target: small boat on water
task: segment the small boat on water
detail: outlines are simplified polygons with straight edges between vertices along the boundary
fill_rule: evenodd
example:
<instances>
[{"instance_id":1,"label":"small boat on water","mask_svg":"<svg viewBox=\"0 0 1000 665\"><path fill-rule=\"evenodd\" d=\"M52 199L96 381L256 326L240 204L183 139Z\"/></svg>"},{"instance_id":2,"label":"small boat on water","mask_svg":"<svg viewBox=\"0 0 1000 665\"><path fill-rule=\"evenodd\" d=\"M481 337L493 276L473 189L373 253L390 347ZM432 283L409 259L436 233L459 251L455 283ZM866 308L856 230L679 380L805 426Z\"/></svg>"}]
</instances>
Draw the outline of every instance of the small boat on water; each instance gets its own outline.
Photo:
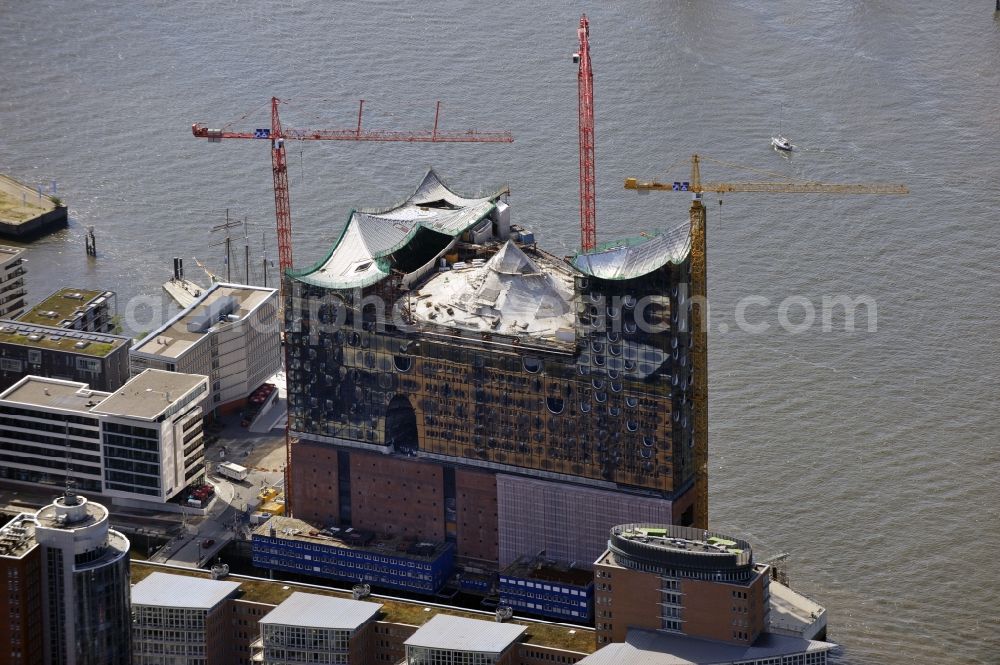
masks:
<instances>
[{"instance_id":1,"label":"small boat on water","mask_svg":"<svg viewBox=\"0 0 1000 665\"><path fill-rule=\"evenodd\" d=\"M780 134L776 136L772 136L771 140L771 144L774 149L789 152L793 151L793 146L789 140L783 135Z\"/></svg>"}]
</instances>

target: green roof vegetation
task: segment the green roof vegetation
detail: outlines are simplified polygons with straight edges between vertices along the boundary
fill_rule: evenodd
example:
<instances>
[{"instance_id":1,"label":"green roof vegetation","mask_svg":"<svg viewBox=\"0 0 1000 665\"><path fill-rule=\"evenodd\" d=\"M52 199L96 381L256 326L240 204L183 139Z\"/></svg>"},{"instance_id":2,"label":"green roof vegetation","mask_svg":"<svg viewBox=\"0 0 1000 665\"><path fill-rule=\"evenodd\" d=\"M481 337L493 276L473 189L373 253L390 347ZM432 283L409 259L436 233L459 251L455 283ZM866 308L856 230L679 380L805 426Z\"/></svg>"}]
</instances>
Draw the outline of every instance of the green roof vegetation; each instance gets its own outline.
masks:
<instances>
[{"instance_id":1,"label":"green roof vegetation","mask_svg":"<svg viewBox=\"0 0 1000 665\"><path fill-rule=\"evenodd\" d=\"M591 654L596 648L593 630L584 626L570 628L563 626L515 620L510 623L528 626L525 635L526 643ZM226 580L240 582L240 600L276 605L288 598L293 592L298 591L320 595L350 597L350 592L334 588L318 589L280 580L272 581L250 579L237 575L230 575ZM417 626L421 626L438 613L492 622L494 618L491 613L480 613L454 608L443 608L425 605L417 601L408 602L369 597L369 601L383 604L381 621ZM209 571L198 569L181 569L153 564L133 559L131 563L131 583L135 584L154 572L158 572L206 578L210 577Z\"/></svg>"},{"instance_id":2,"label":"green roof vegetation","mask_svg":"<svg viewBox=\"0 0 1000 665\"><path fill-rule=\"evenodd\" d=\"M28 347L57 350L86 356L105 357L128 340L123 340L112 342L101 342L86 340L72 334L76 331L55 328L38 332L39 339L31 339L28 335L11 330L11 324L1 324L5 329L0 332L0 343L14 344ZM76 343L81 341L89 342L85 348L76 348ZM58 335L58 339L51 338ZM34 331L28 333L34 334Z\"/></svg>"},{"instance_id":3,"label":"green roof vegetation","mask_svg":"<svg viewBox=\"0 0 1000 665\"><path fill-rule=\"evenodd\" d=\"M102 295L105 291L99 291L70 288L64 288L57 291L31 308L17 319L20 321L40 325L59 326L60 322L66 319L71 319L77 309L85 307L89 302ZM67 294L80 294L80 298L67 297ZM47 315L46 312L53 312L55 315Z\"/></svg>"}]
</instances>

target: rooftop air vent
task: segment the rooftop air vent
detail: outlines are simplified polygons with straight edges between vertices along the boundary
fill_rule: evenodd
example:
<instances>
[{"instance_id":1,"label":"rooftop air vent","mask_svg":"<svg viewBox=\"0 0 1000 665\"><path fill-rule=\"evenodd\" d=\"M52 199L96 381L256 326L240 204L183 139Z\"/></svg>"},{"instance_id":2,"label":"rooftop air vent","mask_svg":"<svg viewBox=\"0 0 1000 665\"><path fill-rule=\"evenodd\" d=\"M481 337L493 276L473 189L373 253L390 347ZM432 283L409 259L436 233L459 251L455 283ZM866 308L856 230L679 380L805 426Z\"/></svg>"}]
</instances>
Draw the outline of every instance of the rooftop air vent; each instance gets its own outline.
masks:
<instances>
[{"instance_id":1,"label":"rooftop air vent","mask_svg":"<svg viewBox=\"0 0 1000 665\"><path fill-rule=\"evenodd\" d=\"M70 299L81 300L84 298L83 294L78 292L65 293L63 296Z\"/></svg>"}]
</instances>

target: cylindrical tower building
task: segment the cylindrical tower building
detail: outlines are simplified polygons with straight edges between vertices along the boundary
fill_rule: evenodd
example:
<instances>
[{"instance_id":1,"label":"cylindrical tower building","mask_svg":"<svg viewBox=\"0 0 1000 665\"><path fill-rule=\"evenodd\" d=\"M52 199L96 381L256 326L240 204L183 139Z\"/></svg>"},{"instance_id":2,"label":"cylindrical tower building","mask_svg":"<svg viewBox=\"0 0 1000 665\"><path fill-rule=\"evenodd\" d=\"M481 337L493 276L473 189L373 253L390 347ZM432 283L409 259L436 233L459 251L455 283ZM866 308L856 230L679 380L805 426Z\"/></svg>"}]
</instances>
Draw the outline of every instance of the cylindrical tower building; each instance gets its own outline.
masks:
<instances>
[{"instance_id":1,"label":"cylindrical tower building","mask_svg":"<svg viewBox=\"0 0 1000 665\"><path fill-rule=\"evenodd\" d=\"M42 549L42 566L44 571L43 610L47 632L45 643L45 662L55 665L128 665L131 655L130 581L129 543L125 536L110 528L108 509L69 491L36 514L35 538Z\"/></svg>"}]
</instances>

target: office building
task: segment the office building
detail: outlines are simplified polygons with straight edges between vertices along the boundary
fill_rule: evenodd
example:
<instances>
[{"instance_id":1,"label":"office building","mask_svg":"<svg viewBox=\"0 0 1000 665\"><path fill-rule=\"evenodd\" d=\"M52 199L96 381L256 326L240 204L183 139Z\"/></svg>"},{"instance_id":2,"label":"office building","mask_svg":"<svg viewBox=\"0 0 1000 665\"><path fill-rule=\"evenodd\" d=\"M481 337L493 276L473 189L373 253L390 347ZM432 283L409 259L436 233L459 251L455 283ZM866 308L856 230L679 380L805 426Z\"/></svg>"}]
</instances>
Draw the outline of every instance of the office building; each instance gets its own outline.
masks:
<instances>
[{"instance_id":1,"label":"office building","mask_svg":"<svg viewBox=\"0 0 1000 665\"><path fill-rule=\"evenodd\" d=\"M206 290L188 307L161 327L152 332L130 350L131 373L135 375L149 368L209 376L208 410L240 408L251 393L282 367L281 346L277 319L278 297L276 289L220 283Z\"/></svg>"},{"instance_id":2,"label":"office building","mask_svg":"<svg viewBox=\"0 0 1000 665\"><path fill-rule=\"evenodd\" d=\"M516 645L526 630L525 626L510 623L490 622L462 617L440 614L435 616L417 630L405 643L407 665L515 665L519 660Z\"/></svg>"},{"instance_id":3,"label":"office building","mask_svg":"<svg viewBox=\"0 0 1000 665\"><path fill-rule=\"evenodd\" d=\"M624 642L628 628L644 628L745 645L752 644L768 625L770 603L768 566L755 564L750 545L742 540L707 531L661 524L625 524L612 528L607 550L595 563L595 603L598 643Z\"/></svg>"},{"instance_id":4,"label":"office building","mask_svg":"<svg viewBox=\"0 0 1000 665\"><path fill-rule=\"evenodd\" d=\"M228 665L231 661L230 652L226 647L227 638L232 628L231 617L233 613L228 602L235 596L240 583L155 572L132 587L131 594L132 628L132 665L172 665L179 662L188 665Z\"/></svg>"},{"instance_id":5,"label":"office building","mask_svg":"<svg viewBox=\"0 0 1000 665\"><path fill-rule=\"evenodd\" d=\"M18 316L24 311L26 292L24 276L25 272L24 261L24 249L0 244L0 319L14 318Z\"/></svg>"},{"instance_id":6,"label":"office building","mask_svg":"<svg viewBox=\"0 0 1000 665\"><path fill-rule=\"evenodd\" d=\"M581 662L592 665L626 662L647 662L653 665L689 665L734 663L756 665L825 665L827 652L835 645L811 638L825 633L825 610L773 580L771 566L755 563L750 544L740 539L704 530L660 524L624 524L612 528L607 549L595 564L595 612L597 653ZM776 627L771 616L777 607L783 619ZM772 596L772 588L780 591L777 602ZM814 616L805 619L802 615L811 612Z\"/></svg>"},{"instance_id":7,"label":"office building","mask_svg":"<svg viewBox=\"0 0 1000 665\"><path fill-rule=\"evenodd\" d=\"M103 333L95 333L12 320L0 320L0 390L11 386L24 376L33 375L87 383L95 390L112 391L122 386L129 378L128 350L132 340L128 337Z\"/></svg>"},{"instance_id":8,"label":"office building","mask_svg":"<svg viewBox=\"0 0 1000 665\"><path fill-rule=\"evenodd\" d=\"M376 603L296 592L260 620L261 638L258 644L260 660L264 665L284 665L288 663L319 663L335 665L346 665L365 662L372 646L374 621L382 606Z\"/></svg>"},{"instance_id":9,"label":"office building","mask_svg":"<svg viewBox=\"0 0 1000 665\"><path fill-rule=\"evenodd\" d=\"M63 288L55 292L16 318L23 322L86 332L113 333L116 327L116 297L114 292L69 288Z\"/></svg>"},{"instance_id":10,"label":"office building","mask_svg":"<svg viewBox=\"0 0 1000 665\"><path fill-rule=\"evenodd\" d=\"M449 189L431 170L407 201L387 209L354 211L329 254L311 268L290 271L287 307L289 425L296 443L291 448L290 503L294 516L319 524L333 523L456 544L459 559L491 562L501 568L540 551L558 562L593 562L604 549L608 531L615 524L638 521L704 526L707 516L694 514L698 482L692 427L694 409L690 355L688 279L689 230L686 223L669 232L612 243L565 260L538 248L534 234L513 224L503 190L481 197L464 197Z\"/></svg>"},{"instance_id":11,"label":"office building","mask_svg":"<svg viewBox=\"0 0 1000 665\"><path fill-rule=\"evenodd\" d=\"M60 486L71 477L79 490L110 497L117 503L163 503L179 493L204 471L203 403L208 390L206 377L147 369L113 393L93 390L83 383L27 375L0 395L0 477L48 486Z\"/></svg>"},{"instance_id":12,"label":"office building","mask_svg":"<svg viewBox=\"0 0 1000 665\"><path fill-rule=\"evenodd\" d=\"M222 663L248 665L255 663L349 663L353 665L396 665L409 662L425 662L430 655L434 664L504 663L508 665L571 665L595 650L592 630L584 627L569 627L518 619L509 623L498 623L493 613L466 610L385 597L358 600L348 591L303 586L293 582L264 580L231 575L225 579L239 588L212 584L208 571L193 569L179 574L145 562L134 562L136 577L158 575L153 587L143 587L141 580L133 589L133 608L141 606L143 613L133 612L134 618L143 617L144 642L153 645L157 630L170 631L169 621L179 622L190 605L213 606L207 616L228 617L227 629L201 631L202 619L194 616L190 633L171 635L171 641L204 648L205 665L213 665L213 654L227 654ZM207 584L191 593L200 600L189 601L180 597L191 578ZM173 585L179 593L166 592ZM187 653L201 653L201 648Z\"/></svg>"},{"instance_id":13,"label":"office building","mask_svg":"<svg viewBox=\"0 0 1000 665\"><path fill-rule=\"evenodd\" d=\"M67 490L64 495L34 514L20 514L0 530L0 569L6 569L8 581L17 572L17 601L12 594L6 608L13 621L6 629L11 634L12 663L44 663L48 665L129 665L131 655L129 542L122 534L110 528L107 509Z\"/></svg>"}]
</instances>

